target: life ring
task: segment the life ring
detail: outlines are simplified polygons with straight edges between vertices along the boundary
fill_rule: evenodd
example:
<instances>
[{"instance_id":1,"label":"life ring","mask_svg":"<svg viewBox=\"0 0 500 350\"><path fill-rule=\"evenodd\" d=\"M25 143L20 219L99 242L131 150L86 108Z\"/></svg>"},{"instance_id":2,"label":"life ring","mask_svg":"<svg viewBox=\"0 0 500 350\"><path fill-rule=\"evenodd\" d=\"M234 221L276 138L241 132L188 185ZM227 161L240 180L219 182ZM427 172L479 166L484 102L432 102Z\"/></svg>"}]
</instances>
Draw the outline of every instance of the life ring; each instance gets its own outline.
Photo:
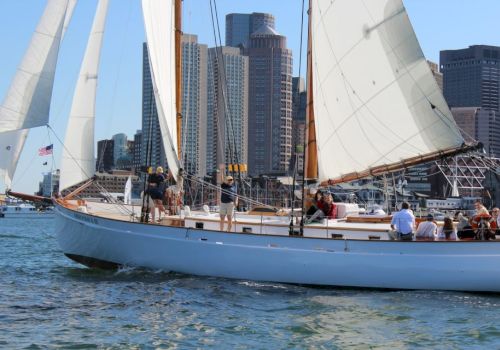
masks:
<instances>
[{"instance_id":1,"label":"life ring","mask_svg":"<svg viewBox=\"0 0 500 350\"><path fill-rule=\"evenodd\" d=\"M471 221L471 225L474 230L478 229L479 228L479 224L481 221L485 221L489 223L489 227L493 229L493 228L496 229L497 228L497 224L493 217L487 214L480 214L475 216L474 216Z\"/></svg>"}]
</instances>

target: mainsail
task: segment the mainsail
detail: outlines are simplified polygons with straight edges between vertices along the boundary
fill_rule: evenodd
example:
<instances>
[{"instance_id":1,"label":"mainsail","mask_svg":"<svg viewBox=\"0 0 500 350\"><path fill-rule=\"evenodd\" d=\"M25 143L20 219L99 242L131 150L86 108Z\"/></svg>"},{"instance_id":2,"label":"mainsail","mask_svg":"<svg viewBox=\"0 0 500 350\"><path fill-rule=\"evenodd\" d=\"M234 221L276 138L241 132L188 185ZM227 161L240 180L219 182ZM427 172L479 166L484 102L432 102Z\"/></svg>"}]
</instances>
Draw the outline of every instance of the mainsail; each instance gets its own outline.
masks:
<instances>
[{"instance_id":1,"label":"mainsail","mask_svg":"<svg viewBox=\"0 0 500 350\"><path fill-rule=\"evenodd\" d=\"M94 134L95 106L99 61L102 42L108 5L108 0L100 0L98 4L91 32L90 34L75 91L65 138L65 145L62 156L61 165L60 191L80 182L89 179L94 173L95 166L94 151Z\"/></svg>"},{"instance_id":2,"label":"mainsail","mask_svg":"<svg viewBox=\"0 0 500 350\"><path fill-rule=\"evenodd\" d=\"M173 175L176 176L181 165L178 157L177 140L176 75L175 34L175 0L143 0L142 5L150 63L152 80L161 133L164 147L169 168Z\"/></svg>"},{"instance_id":3,"label":"mainsail","mask_svg":"<svg viewBox=\"0 0 500 350\"><path fill-rule=\"evenodd\" d=\"M29 128L40 125L46 124L48 117L56 64L60 42L71 19L74 8L77 0L49 0L19 68L14 78L3 104L0 108L0 130L6 131L1 133L0 142L0 173L6 186L10 187L25 142L28 135L29 129L18 130L22 128ZM37 119L43 117L41 124L33 123L33 118ZM34 115L40 111L41 115Z\"/></svg>"},{"instance_id":4,"label":"mainsail","mask_svg":"<svg viewBox=\"0 0 500 350\"><path fill-rule=\"evenodd\" d=\"M446 103L425 59L401 0L312 0L311 7L313 93L317 140L319 180L344 181L371 174L373 169L395 169L394 164L404 164L407 159L426 159L431 155L450 152L460 148L464 142Z\"/></svg>"}]
</instances>

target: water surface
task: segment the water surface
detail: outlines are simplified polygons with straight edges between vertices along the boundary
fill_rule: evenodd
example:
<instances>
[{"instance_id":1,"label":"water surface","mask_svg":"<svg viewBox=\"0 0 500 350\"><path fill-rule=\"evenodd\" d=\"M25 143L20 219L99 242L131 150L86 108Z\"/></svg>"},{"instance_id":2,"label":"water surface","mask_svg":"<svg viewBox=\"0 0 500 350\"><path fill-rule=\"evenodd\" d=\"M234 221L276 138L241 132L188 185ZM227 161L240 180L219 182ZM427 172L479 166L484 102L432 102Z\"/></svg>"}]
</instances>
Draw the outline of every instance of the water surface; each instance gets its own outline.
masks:
<instances>
[{"instance_id":1,"label":"water surface","mask_svg":"<svg viewBox=\"0 0 500 350\"><path fill-rule=\"evenodd\" d=\"M500 295L434 291L389 291L337 288L315 288L303 286L199 277L136 269L125 269L115 272L91 270L70 261L60 251L55 238L52 219L0 219L0 348L13 349L310 349L500 349Z\"/></svg>"}]
</instances>

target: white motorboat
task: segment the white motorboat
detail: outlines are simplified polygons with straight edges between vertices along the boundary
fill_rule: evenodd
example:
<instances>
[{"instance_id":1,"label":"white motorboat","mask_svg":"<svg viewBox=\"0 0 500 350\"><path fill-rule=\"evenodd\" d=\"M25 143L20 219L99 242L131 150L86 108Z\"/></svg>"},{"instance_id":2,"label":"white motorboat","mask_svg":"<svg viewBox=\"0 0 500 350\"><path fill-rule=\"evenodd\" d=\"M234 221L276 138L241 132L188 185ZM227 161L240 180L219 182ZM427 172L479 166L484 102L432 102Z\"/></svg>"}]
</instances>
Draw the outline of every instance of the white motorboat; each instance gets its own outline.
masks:
<instances>
[{"instance_id":1,"label":"white motorboat","mask_svg":"<svg viewBox=\"0 0 500 350\"><path fill-rule=\"evenodd\" d=\"M48 208L43 210L39 210L34 206L30 204L24 203L18 204L12 204L0 205L0 217L7 218L47 218L54 217L54 212L52 208Z\"/></svg>"}]
</instances>

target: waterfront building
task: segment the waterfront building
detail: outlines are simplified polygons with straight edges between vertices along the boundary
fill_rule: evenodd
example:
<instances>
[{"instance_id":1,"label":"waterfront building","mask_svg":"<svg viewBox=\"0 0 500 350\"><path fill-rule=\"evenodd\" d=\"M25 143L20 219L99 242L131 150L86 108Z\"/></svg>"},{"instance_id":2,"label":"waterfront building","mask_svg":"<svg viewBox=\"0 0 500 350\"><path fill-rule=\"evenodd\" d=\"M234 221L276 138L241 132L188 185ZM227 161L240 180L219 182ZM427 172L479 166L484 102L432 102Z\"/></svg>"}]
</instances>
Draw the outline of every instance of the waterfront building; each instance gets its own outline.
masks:
<instances>
[{"instance_id":1,"label":"waterfront building","mask_svg":"<svg viewBox=\"0 0 500 350\"><path fill-rule=\"evenodd\" d=\"M102 172L111 170L114 166L114 139L108 140L101 140L97 142L97 152L96 167L96 171Z\"/></svg>"},{"instance_id":2,"label":"waterfront building","mask_svg":"<svg viewBox=\"0 0 500 350\"><path fill-rule=\"evenodd\" d=\"M470 107L475 106L500 113L500 47L483 45L475 45L465 49L453 50L445 50L440 52L440 70L443 74L443 81L444 95L450 107Z\"/></svg>"},{"instance_id":3,"label":"waterfront building","mask_svg":"<svg viewBox=\"0 0 500 350\"><path fill-rule=\"evenodd\" d=\"M132 152L132 165L135 170L136 173L144 164L141 163L142 157L142 130L137 130L136 134L134 136L134 144Z\"/></svg>"},{"instance_id":4,"label":"waterfront building","mask_svg":"<svg viewBox=\"0 0 500 350\"><path fill-rule=\"evenodd\" d=\"M265 13L254 13L248 14L233 13L226 15L226 40L225 42L226 46L239 47L248 47L251 34L253 33L261 27L265 25L273 29L275 28L275 19L273 15Z\"/></svg>"},{"instance_id":5,"label":"waterfront building","mask_svg":"<svg viewBox=\"0 0 500 350\"><path fill-rule=\"evenodd\" d=\"M306 108L307 98L304 79L300 77L293 77L292 82L292 152L291 167L292 169L297 168L298 173L302 173L303 167L303 153L305 145Z\"/></svg>"},{"instance_id":6,"label":"waterfront building","mask_svg":"<svg viewBox=\"0 0 500 350\"><path fill-rule=\"evenodd\" d=\"M206 175L206 159L207 131L207 45L199 44L196 35L183 34L182 39L182 131L181 144L182 156L184 168L187 173L201 177Z\"/></svg>"},{"instance_id":7,"label":"waterfront building","mask_svg":"<svg viewBox=\"0 0 500 350\"><path fill-rule=\"evenodd\" d=\"M163 146L160 127L158 117L151 76L149 58L147 44L143 42L143 52L142 71L143 75L142 80L142 134L141 157L141 164L155 167L159 166L166 167L166 158Z\"/></svg>"},{"instance_id":8,"label":"waterfront building","mask_svg":"<svg viewBox=\"0 0 500 350\"><path fill-rule=\"evenodd\" d=\"M211 174L218 170L222 171L226 165L239 164L245 165L238 168L245 176L248 152L248 72L249 68L248 57L241 55L239 48L227 47L218 47L208 49L208 104L206 170Z\"/></svg>"},{"instance_id":9,"label":"waterfront building","mask_svg":"<svg viewBox=\"0 0 500 350\"><path fill-rule=\"evenodd\" d=\"M455 121L460 129L465 140L468 141L476 140L482 143L484 150L489 157L500 157L500 114L493 110L490 110L478 107L457 107L455 108L451 108Z\"/></svg>"},{"instance_id":10,"label":"waterfront building","mask_svg":"<svg viewBox=\"0 0 500 350\"><path fill-rule=\"evenodd\" d=\"M38 194L45 197L51 197L53 193L58 193L60 173L59 169L55 170L57 171L52 172L44 173L42 182L40 184L40 190Z\"/></svg>"},{"instance_id":11,"label":"waterfront building","mask_svg":"<svg viewBox=\"0 0 500 350\"><path fill-rule=\"evenodd\" d=\"M278 33L271 27L264 25L252 34L249 47L246 51L249 57L249 140L253 141L248 153L248 168L250 176L257 176L261 174L269 174L282 173L289 170L292 147L292 52L286 46L286 38Z\"/></svg>"}]
</instances>

